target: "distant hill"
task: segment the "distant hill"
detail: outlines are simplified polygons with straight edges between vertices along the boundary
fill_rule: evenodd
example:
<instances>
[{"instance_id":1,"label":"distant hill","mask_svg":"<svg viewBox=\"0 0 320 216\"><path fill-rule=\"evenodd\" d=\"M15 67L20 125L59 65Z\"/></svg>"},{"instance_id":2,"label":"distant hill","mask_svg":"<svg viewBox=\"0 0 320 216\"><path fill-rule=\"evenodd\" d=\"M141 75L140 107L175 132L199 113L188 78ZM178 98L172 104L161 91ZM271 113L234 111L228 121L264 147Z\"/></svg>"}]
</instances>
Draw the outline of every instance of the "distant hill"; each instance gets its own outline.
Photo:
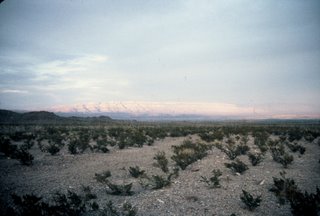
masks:
<instances>
[{"instance_id":1,"label":"distant hill","mask_svg":"<svg viewBox=\"0 0 320 216\"><path fill-rule=\"evenodd\" d=\"M65 117L59 116L52 112L43 111L39 111L20 113L15 112L7 110L0 110L0 124L66 124L71 123L69 124L76 123L105 123L114 121L110 117L106 116L94 117Z\"/></svg>"}]
</instances>

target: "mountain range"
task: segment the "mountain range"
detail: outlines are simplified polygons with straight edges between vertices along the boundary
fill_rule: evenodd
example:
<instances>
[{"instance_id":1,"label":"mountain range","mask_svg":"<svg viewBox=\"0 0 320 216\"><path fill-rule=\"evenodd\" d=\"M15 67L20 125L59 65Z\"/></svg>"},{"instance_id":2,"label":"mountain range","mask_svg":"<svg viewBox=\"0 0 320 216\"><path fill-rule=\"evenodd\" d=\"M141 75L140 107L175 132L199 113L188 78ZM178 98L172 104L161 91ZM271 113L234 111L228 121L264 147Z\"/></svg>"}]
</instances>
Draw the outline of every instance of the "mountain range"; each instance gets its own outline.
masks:
<instances>
[{"instance_id":1,"label":"mountain range","mask_svg":"<svg viewBox=\"0 0 320 216\"><path fill-rule=\"evenodd\" d=\"M0 110L0 123L3 124L66 124L89 123L93 123L91 122L100 123L110 123L114 121L114 120L107 116L103 116L85 117L74 116L66 117L58 115L52 112L44 111L22 112L23 113L6 110Z\"/></svg>"}]
</instances>

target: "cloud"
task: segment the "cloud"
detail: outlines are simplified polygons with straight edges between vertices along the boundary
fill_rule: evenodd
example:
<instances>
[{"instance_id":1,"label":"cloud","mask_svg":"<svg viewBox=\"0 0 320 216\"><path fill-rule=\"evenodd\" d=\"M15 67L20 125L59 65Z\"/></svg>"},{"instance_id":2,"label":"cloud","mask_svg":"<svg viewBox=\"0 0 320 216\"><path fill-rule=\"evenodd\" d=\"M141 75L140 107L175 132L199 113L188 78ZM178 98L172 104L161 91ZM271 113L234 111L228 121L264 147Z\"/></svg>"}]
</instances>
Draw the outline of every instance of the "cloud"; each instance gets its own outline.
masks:
<instances>
[{"instance_id":1,"label":"cloud","mask_svg":"<svg viewBox=\"0 0 320 216\"><path fill-rule=\"evenodd\" d=\"M21 94L25 94L29 93L29 92L25 90L11 89L3 89L5 90L0 90L1 93L6 93Z\"/></svg>"}]
</instances>

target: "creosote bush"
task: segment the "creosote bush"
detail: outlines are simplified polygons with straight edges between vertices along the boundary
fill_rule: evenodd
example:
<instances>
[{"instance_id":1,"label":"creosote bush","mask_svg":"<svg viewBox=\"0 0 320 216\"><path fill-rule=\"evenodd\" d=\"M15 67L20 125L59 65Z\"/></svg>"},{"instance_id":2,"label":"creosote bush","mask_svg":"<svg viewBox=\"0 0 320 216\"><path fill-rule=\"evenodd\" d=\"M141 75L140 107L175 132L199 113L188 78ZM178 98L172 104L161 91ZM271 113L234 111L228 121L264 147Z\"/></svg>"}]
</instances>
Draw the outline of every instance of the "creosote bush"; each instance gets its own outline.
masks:
<instances>
[{"instance_id":1,"label":"creosote bush","mask_svg":"<svg viewBox=\"0 0 320 216\"><path fill-rule=\"evenodd\" d=\"M123 204L121 209L118 209L114 206L112 201L109 201L100 213L100 216L133 216L137 215L138 210L137 209L137 208L132 206L131 204L126 202Z\"/></svg>"},{"instance_id":2,"label":"creosote bush","mask_svg":"<svg viewBox=\"0 0 320 216\"><path fill-rule=\"evenodd\" d=\"M165 152L163 151L159 151L161 152L157 152L153 159L157 161L154 164L154 166L159 167L163 172L167 173L169 171L168 166L168 160L165 155Z\"/></svg>"},{"instance_id":3,"label":"creosote bush","mask_svg":"<svg viewBox=\"0 0 320 216\"><path fill-rule=\"evenodd\" d=\"M253 153L249 153L248 156L250 161L253 166L255 166L259 164L261 161L262 163L263 158L263 154L262 153L258 153L254 154Z\"/></svg>"},{"instance_id":4,"label":"creosote bush","mask_svg":"<svg viewBox=\"0 0 320 216\"><path fill-rule=\"evenodd\" d=\"M300 145L296 143L292 143L294 144L287 142L286 143L287 147L293 152L295 152L299 151L299 152L302 156L305 152L306 148L301 145Z\"/></svg>"},{"instance_id":5,"label":"creosote bush","mask_svg":"<svg viewBox=\"0 0 320 216\"><path fill-rule=\"evenodd\" d=\"M14 194L12 196L13 202L15 206L11 210L13 213L13 215L24 216L53 216L51 215L58 216L76 216L81 215L87 212L96 211L99 209L98 203L90 201L95 197L89 197L89 198L68 190L67 194L59 193L61 192L56 192L52 198L52 201L48 202L43 201L42 198L32 194L28 195L19 196Z\"/></svg>"},{"instance_id":6,"label":"creosote bush","mask_svg":"<svg viewBox=\"0 0 320 216\"><path fill-rule=\"evenodd\" d=\"M208 179L207 177L201 176L201 181L206 183L207 184L209 188L219 188L221 187L220 183L220 179L219 179L222 174L221 170L219 169L214 169L212 172L213 176Z\"/></svg>"},{"instance_id":7,"label":"creosote bush","mask_svg":"<svg viewBox=\"0 0 320 216\"><path fill-rule=\"evenodd\" d=\"M297 191L296 192L289 200L291 208L291 211L294 216L316 216L320 215L320 192L319 188L317 188L315 193L308 193L306 190L303 194L303 192Z\"/></svg>"},{"instance_id":8,"label":"creosote bush","mask_svg":"<svg viewBox=\"0 0 320 216\"><path fill-rule=\"evenodd\" d=\"M167 186L171 184L171 181L169 177L165 178L161 176L157 175L153 175L151 181L152 189L160 189Z\"/></svg>"},{"instance_id":9,"label":"creosote bush","mask_svg":"<svg viewBox=\"0 0 320 216\"><path fill-rule=\"evenodd\" d=\"M244 163L241 161L237 159L235 162L227 163L225 163L225 166L230 169L235 173L239 173L240 174L247 170L248 168L248 166Z\"/></svg>"},{"instance_id":10,"label":"creosote bush","mask_svg":"<svg viewBox=\"0 0 320 216\"><path fill-rule=\"evenodd\" d=\"M129 173L130 173L132 177L137 178L143 175L144 175L145 171L146 170L141 170L139 166L134 166L136 167L129 167Z\"/></svg>"},{"instance_id":11,"label":"creosote bush","mask_svg":"<svg viewBox=\"0 0 320 216\"><path fill-rule=\"evenodd\" d=\"M107 193L114 195L129 196L133 194L132 190L131 192L132 184L133 183L119 185L111 183L109 180L105 180L107 181L105 182L107 186L108 186L111 191L107 191Z\"/></svg>"},{"instance_id":12,"label":"creosote bush","mask_svg":"<svg viewBox=\"0 0 320 216\"><path fill-rule=\"evenodd\" d=\"M249 210L252 211L257 207L260 206L261 199L261 195L255 198L248 192L244 190L242 190L243 194L240 197L240 198Z\"/></svg>"},{"instance_id":13,"label":"creosote bush","mask_svg":"<svg viewBox=\"0 0 320 216\"><path fill-rule=\"evenodd\" d=\"M291 155L286 152L285 152L283 144L278 146L273 146L270 148L272 157L274 161L275 161L282 164L284 168L287 168L289 164L291 164L292 163L294 159L292 155Z\"/></svg>"},{"instance_id":14,"label":"creosote bush","mask_svg":"<svg viewBox=\"0 0 320 216\"><path fill-rule=\"evenodd\" d=\"M12 158L14 155L17 149L17 146L16 145L12 145L10 139L6 137L1 136L0 141L0 152L3 152L4 153L6 157L8 157Z\"/></svg>"},{"instance_id":15,"label":"creosote bush","mask_svg":"<svg viewBox=\"0 0 320 216\"><path fill-rule=\"evenodd\" d=\"M280 174L281 178L279 178L273 177L273 180L274 184L270 190L272 192L277 196L280 204L285 204L286 200L292 198L298 189L298 188L293 179L289 179L285 177L286 172L282 171L284 172L280 172Z\"/></svg>"},{"instance_id":16,"label":"creosote bush","mask_svg":"<svg viewBox=\"0 0 320 216\"><path fill-rule=\"evenodd\" d=\"M316 193L308 193L306 190L303 194L300 190L295 183L293 179L289 179L285 177L285 172L280 172L281 178L273 178L274 184L270 190L278 197L280 204L284 204L289 201L291 207L291 211L294 216L318 216L320 212L320 191L318 187L316 189Z\"/></svg>"},{"instance_id":17,"label":"creosote bush","mask_svg":"<svg viewBox=\"0 0 320 216\"><path fill-rule=\"evenodd\" d=\"M111 177L111 173L108 169L107 171L105 171L102 173L95 173L95 178L98 182L102 183L106 183L108 180L107 178Z\"/></svg>"},{"instance_id":18,"label":"creosote bush","mask_svg":"<svg viewBox=\"0 0 320 216\"><path fill-rule=\"evenodd\" d=\"M176 165L180 167L183 171L189 165L200 159L201 159L207 155L207 149L208 151L211 147L211 146L198 142L193 142L190 140L185 140L181 145L177 146L172 146L174 154L171 158L172 160L176 162Z\"/></svg>"},{"instance_id":19,"label":"creosote bush","mask_svg":"<svg viewBox=\"0 0 320 216\"><path fill-rule=\"evenodd\" d=\"M22 146L20 146L20 148L13 154L15 155L14 158L18 159L22 165L26 165L29 166L33 164L33 162L34 158L32 154L30 154L28 150Z\"/></svg>"}]
</instances>

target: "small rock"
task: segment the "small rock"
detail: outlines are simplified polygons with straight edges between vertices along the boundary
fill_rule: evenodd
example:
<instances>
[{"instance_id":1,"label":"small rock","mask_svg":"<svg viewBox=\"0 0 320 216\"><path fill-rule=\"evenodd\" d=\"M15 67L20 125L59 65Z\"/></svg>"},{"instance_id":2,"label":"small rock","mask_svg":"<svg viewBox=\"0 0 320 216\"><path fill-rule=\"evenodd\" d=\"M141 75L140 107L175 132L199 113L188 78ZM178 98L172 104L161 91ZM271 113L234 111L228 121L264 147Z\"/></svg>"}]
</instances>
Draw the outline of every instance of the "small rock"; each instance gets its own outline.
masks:
<instances>
[{"instance_id":1,"label":"small rock","mask_svg":"<svg viewBox=\"0 0 320 216\"><path fill-rule=\"evenodd\" d=\"M259 185L263 185L265 182L264 178L263 180L259 182Z\"/></svg>"},{"instance_id":2,"label":"small rock","mask_svg":"<svg viewBox=\"0 0 320 216\"><path fill-rule=\"evenodd\" d=\"M160 200L162 199L157 199L157 201L163 204L164 204L164 201Z\"/></svg>"},{"instance_id":3,"label":"small rock","mask_svg":"<svg viewBox=\"0 0 320 216\"><path fill-rule=\"evenodd\" d=\"M196 172L200 170L199 168L192 168L191 170L192 172Z\"/></svg>"}]
</instances>

